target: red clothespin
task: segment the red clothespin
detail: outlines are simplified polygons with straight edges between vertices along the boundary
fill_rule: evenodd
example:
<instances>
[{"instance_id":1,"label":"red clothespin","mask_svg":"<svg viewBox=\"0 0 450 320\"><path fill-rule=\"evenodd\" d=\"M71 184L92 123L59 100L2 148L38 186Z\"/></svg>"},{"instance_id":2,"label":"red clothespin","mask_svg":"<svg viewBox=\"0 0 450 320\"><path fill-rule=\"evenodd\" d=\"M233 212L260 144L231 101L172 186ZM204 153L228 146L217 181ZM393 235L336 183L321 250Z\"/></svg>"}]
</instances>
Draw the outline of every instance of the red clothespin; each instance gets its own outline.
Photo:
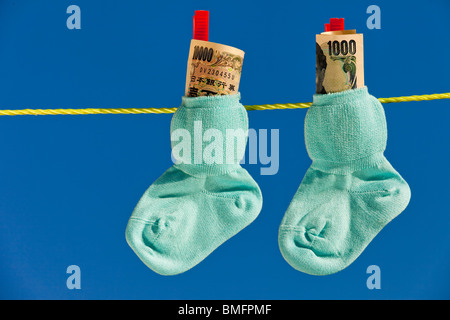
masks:
<instances>
[{"instance_id":1,"label":"red clothespin","mask_svg":"<svg viewBox=\"0 0 450 320\"><path fill-rule=\"evenodd\" d=\"M344 18L330 18L330 23L326 23L325 26L325 32L334 31L340 31L345 30L344 27Z\"/></svg>"},{"instance_id":2,"label":"red clothespin","mask_svg":"<svg viewBox=\"0 0 450 320\"><path fill-rule=\"evenodd\" d=\"M199 40L208 41L209 37L209 11L201 10L196 10L193 19L193 39Z\"/></svg>"}]
</instances>

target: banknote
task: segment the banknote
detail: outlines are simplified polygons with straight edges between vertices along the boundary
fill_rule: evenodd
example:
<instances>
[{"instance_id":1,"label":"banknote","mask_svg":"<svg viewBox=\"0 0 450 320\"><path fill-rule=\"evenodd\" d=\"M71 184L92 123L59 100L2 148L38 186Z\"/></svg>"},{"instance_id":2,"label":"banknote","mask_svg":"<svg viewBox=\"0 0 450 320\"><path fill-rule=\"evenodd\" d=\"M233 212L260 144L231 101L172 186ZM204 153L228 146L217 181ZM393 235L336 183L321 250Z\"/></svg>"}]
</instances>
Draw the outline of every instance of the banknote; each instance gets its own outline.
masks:
<instances>
[{"instance_id":1,"label":"banknote","mask_svg":"<svg viewBox=\"0 0 450 320\"><path fill-rule=\"evenodd\" d=\"M191 42L187 68L185 95L191 97L215 95L223 95L234 94L238 92L243 62L244 54L242 50L233 47L211 42L193 39Z\"/></svg>"},{"instance_id":2,"label":"banknote","mask_svg":"<svg viewBox=\"0 0 450 320\"><path fill-rule=\"evenodd\" d=\"M321 94L337 92L363 87L364 85L364 69L363 34L357 34L355 30L346 30L344 31L333 31L321 33L316 35L316 92Z\"/></svg>"}]
</instances>

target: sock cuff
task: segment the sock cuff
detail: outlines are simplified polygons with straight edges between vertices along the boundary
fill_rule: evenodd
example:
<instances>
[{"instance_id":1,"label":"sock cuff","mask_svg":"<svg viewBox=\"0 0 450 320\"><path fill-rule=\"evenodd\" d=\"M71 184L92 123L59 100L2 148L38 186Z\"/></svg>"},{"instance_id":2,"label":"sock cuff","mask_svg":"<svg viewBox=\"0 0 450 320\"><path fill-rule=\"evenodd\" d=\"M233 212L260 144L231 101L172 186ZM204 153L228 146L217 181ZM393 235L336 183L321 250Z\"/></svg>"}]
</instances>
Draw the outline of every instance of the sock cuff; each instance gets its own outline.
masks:
<instances>
[{"instance_id":1,"label":"sock cuff","mask_svg":"<svg viewBox=\"0 0 450 320\"><path fill-rule=\"evenodd\" d=\"M355 89L347 90L340 92L324 94L313 94L313 106L329 106L341 104L349 104L350 101L362 101L368 98L371 95L369 95L367 86Z\"/></svg>"},{"instance_id":2,"label":"sock cuff","mask_svg":"<svg viewBox=\"0 0 450 320\"><path fill-rule=\"evenodd\" d=\"M385 157L382 151L369 156L358 159L345 162L336 162L319 159L313 161L311 168L324 172L337 175L346 175L351 174L354 172L369 168L377 167L388 162Z\"/></svg>"},{"instance_id":3,"label":"sock cuff","mask_svg":"<svg viewBox=\"0 0 450 320\"><path fill-rule=\"evenodd\" d=\"M198 178L202 178L214 176L219 176L231 173L236 171L241 168L240 164L188 164L180 163L173 166L187 174Z\"/></svg>"},{"instance_id":4,"label":"sock cuff","mask_svg":"<svg viewBox=\"0 0 450 320\"><path fill-rule=\"evenodd\" d=\"M234 95L191 97L183 97L181 105L172 117L171 130L172 154L178 168L186 173L197 176L222 175L235 170L240 167L239 162L244 158L248 134L248 119L247 112L239 101L240 93Z\"/></svg>"},{"instance_id":5,"label":"sock cuff","mask_svg":"<svg viewBox=\"0 0 450 320\"><path fill-rule=\"evenodd\" d=\"M314 161L324 163L341 163L354 162L360 159L370 159L370 156L385 151L387 139L387 126L383 107L379 101L368 93L367 87L328 94L314 94L314 101L307 113L305 120L305 142L310 158Z\"/></svg>"},{"instance_id":6,"label":"sock cuff","mask_svg":"<svg viewBox=\"0 0 450 320\"><path fill-rule=\"evenodd\" d=\"M192 97L182 96L182 102L181 107L190 108L214 108L212 107L221 108L232 107L240 103L241 95L239 91L238 93L231 95L222 95L208 96Z\"/></svg>"}]
</instances>

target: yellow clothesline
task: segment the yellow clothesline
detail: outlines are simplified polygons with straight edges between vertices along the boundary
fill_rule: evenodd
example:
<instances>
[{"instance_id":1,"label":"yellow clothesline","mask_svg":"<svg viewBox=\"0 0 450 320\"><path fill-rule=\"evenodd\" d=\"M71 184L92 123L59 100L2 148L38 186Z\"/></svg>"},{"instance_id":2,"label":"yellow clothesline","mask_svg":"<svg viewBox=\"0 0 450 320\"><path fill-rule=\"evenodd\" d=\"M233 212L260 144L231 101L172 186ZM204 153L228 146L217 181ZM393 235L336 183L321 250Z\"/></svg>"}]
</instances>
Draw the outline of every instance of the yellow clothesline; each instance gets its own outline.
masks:
<instances>
[{"instance_id":1,"label":"yellow clothesline","mask_svg":"<svg viewBox=\"0 0 450 320\"><path fill-rule=\"evenodd\" d=\"M84 109L33 109L11 110L0 110L0 116L34 115L81 115L104 114L167 114L174 113L178 108L86 108ZM442 93L438 94L419 95L385 98L379 98L378 100L382 103L390 103L416 101L420 101L442 99L450 99L450 93ZM287 103L283 104L245 105L244 107L248 110L268 110L285 109L308 108L313 103Z\"/></svg>"}]
</instances>

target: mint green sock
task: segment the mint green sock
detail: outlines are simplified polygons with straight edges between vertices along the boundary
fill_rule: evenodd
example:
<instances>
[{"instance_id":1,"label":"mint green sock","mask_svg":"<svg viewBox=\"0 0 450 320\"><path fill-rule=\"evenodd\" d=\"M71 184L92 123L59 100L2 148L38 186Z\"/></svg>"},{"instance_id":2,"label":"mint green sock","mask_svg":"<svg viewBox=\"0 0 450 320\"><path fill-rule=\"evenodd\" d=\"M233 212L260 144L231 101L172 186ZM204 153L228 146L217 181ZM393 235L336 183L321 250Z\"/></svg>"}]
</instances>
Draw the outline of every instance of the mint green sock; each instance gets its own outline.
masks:
<instances>
[{"instance_id":1,"label":"mint green sock","mask_svg":"<svg viewBox=\"0 0 450 320\"><path fill-rule=\"evenodd\" d=\"M408 185L383 156L387 140L387 133L385 115L381 103L368 93L367 87L336 93L314 95L313 104L308 111L305 120L305 140L307 149L312 162L281 223L279 230L279 247L284 258L295 269L312 275L325 275L337 272L345 268L353 262L380 231L386 225L407 207L410 197L410 190Z\"/></svg>"},{"instance_id":2,"label":"mint green sock","mask_svg":"<svg viewBox=\"0 0 450 320\"><path fill-rule=\"evenodd\" d=\"M183 97L182 104L173 116L171 124L172 150L177 161L184 160L185 163L177 163L170 168L148 188L138 203L129 220L126 231L126 238L128 243L138 256L149 268L162 275L172 275L182 273L193 267L200 262L225 241L239 232L256 218L262 208L262 197L259 187L246 170L241 167L239 162L244 156L247 139L248 121L246 109L239 102L240 94L223 96ZM186 140L189 147L180 151L180 145Z\"/></svg>"}]
</instances>

